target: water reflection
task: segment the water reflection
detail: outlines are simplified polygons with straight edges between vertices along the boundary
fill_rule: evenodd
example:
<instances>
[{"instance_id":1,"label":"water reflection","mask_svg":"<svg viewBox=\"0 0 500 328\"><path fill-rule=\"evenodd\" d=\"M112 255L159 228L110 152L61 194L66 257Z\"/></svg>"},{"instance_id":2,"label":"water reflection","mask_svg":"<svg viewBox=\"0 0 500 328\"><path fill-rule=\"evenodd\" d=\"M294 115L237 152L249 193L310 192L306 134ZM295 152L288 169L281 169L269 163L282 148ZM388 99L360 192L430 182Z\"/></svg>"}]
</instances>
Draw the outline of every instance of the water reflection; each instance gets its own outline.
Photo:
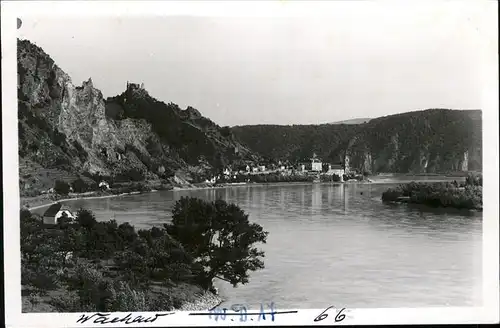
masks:
<instances>
[{"instance_id":1,"label":"water reflection","mask_svg":"<svg viewBox=\"0 0 500 328\"><path fill-rule=\"evenodd\" d=\"M348 307L411 307L448 305L455 306L478 305L481 299L481 282L482 213L415 207L403 205L391 206L381 202L381 194L389 185L316 184L311 185L259 186L244 186L232 189L212 189L192 191L161 192L117 198L83 200L70 202L73 206L93 209L99 219L106 220L113 216L119 222L129 221L138 228L148 228L152 225L161 225L169 220L174 202L182 196L190 195L210 200L222 199L239 204L250 216L250 220L258 223L270 232L267 243L261 246L266 253L265 269L251 274L250 283L235 289L221 282L218 287L229 302L253 304L266 300L280 300L280 307L319 307L330 303L333 294Z\"/></svg>"},{"instance_id":2,"label":"water reflection","mask_svg":"<svg viewBox=\"0 0 500 328\"><path fill-rule=\"evenodd\" d=\"M310 210L311 208L311 213L315 213L318 209L321 209L322 199L322 190L320 185L318 184L314 184L311 191L311 203Z\"/></svg>"}]
</instances>

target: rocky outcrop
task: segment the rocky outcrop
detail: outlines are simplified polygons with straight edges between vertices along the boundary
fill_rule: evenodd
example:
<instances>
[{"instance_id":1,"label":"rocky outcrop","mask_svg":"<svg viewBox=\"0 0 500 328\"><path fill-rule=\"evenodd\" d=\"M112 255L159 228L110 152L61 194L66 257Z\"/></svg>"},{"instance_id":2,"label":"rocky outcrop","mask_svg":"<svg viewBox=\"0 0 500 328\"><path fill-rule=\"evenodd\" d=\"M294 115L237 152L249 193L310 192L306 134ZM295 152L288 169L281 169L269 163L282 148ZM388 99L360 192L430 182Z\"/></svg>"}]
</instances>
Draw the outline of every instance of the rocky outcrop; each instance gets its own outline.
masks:
<instances>
[{"instance_id":1,"label":"rocky outcrop","mask_svg":"<svg viewBox=\"0 0 500 328\"><path fill-rule=\"evenodd\" d=\"M192 107L182 110L175 104L166 104L151 97L142 85L124 82L125 91L120 95L105 100L101 92L95 88L90 78L80 86L74 85L70 77L39 47L26 40L18 40L18 60L19 154L23 163L29 163L22 167L20 175L24 175L32 164L70 174L83 174L136 179L156 179L172 177L176 170L206 174L216 166L217 158L222 158L224 163L258 160L257 156L233 138L224 136L221 128ZM240 149L238 153L233 152L235 148Z\"/></svg>"}]
</instances>

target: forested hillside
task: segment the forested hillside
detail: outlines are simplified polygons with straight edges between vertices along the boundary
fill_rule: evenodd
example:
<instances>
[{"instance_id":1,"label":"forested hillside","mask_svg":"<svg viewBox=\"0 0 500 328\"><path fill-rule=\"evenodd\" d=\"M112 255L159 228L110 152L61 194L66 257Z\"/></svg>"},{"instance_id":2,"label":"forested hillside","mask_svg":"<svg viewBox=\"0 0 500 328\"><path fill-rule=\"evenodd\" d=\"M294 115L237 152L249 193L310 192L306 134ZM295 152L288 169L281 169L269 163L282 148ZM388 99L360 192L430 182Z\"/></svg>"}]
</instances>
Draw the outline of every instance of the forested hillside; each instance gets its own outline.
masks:
<instances>
[{"instance_id":1,"label":"forested hillside","mask_svg":"<svg viewBox=\"0 0 500 328\"><path fill-rule=\"evenodd\" d=\"M294 162L309 159L314 152L325 161L336 163L347 163L351 168L372 173L381 172L408 173L439 173L457 171L482 170L482 127L480 110L464 110L430 109L371 119L368 123L356 125L346 124L302 125L283 126L271 125L238 126L232 128L236 136L253 150L273 161L286 160Z\"/></svg>"}]
</instances>

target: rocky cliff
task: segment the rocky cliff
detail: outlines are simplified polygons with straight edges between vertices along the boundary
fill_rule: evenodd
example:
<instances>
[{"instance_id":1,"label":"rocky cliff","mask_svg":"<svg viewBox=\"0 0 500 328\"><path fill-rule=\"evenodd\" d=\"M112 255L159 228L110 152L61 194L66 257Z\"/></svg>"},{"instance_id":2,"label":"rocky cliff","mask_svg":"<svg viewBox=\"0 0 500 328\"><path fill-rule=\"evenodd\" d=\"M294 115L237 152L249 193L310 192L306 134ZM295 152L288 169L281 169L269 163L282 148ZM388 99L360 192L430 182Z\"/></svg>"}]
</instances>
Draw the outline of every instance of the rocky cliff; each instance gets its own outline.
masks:
<instances>
[{"instance_id":1,"label":"rocky cliff","mask_svg":"<svg viewBox=\"0 0 500 328\"><path fill-rule=\"evenodd\" d=\"M103 176L126 180L131 180L171 178L179 169L186 177L210 175L218 166L259 160L257 156L236 140L228 128L222 128L200 114L198 110L190 107L183 111L176 104L166 104L151 97L142 86L124 82L124 92L120 95L105 100L101 92L93 86L92 80L85 81L81 86L74 85L70 77L39 47L26 40L18 40L18 117L21 190L52 187L55 179L71 180L83 174L89 177Z\"/></svg>"},{"instance_id":2,"label":"rocky cliff","mask_svg":"<svg viewBox=\"0 0 500 328\"><path fill-rule=\"evenodd\" d=\"M271 160L288 160L294 162L308 159L315 153L324 160L334 163L345 163L351 168L362 172L423 173L443 173L461 171L473 171L482 169L482 133L481 110L472 110L431 109L371 119L368 123L356 125L336 124L279 126L273 125L239 126L233 128L233 132L254 151L259 152L265 157Z\"/></svg>"}]
</instances>

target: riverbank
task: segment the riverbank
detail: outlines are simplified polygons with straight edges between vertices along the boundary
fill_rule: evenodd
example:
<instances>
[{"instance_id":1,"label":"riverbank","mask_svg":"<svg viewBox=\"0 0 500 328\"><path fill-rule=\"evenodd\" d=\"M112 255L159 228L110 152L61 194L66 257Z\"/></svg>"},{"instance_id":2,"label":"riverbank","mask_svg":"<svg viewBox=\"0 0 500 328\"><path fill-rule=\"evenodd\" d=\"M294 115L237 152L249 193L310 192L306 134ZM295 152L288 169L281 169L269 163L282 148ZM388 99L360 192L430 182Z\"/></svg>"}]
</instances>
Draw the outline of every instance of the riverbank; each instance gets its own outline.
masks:
<instances>
[{"instance_id":1,"label":"riverbank","mask_svg":"<svg viewBox=\"0 0 500 328\"><path fill-rule=\"evenodd\" d=\"M66 195L50 194L45 194L29 197L20 196L20 202L21 208L32 210L47 207L56 203L69 201L73 200L90 199L110 198L145 193L156 192L160 190L173 190L173 185L158 185L148 186L147 182L142 184L133 183L124 187L114 188L107 190L92 191L81 193L70 193Z\"/></svg>"},{"instance_id":2,"label":"riverbank","mask_svg":"<svg viewBox=\"0 0 500 328\"><path fill-rule=\"evenodd\" d=\"M52 194L47 194L31 197L21 197L21 208L30 210L34 210L47 207L53 204L76 200L99 199L120 197L123 196L157 192L161 190L152 189L145 191L135 191L117 194L112 194L100 192L90 192L78 194L71 194L64 197ZM368 184L373 182L362 181L352 182L289 182L267 183L234 183L220 184L212 186L208 186L204 184L200 186L192 185L181 187L173 187L170 189L162 189L165 190L179 191L196 190L221 189L239 187L277 186L294 185L331 185L354 184Z\"/></svg>"},{"instance_id":3,"label":"riverbank","mask_svg":"<svg viewBox=\"0 0 500 328\"><path fill-rule=\"evenodd\" d=\"M368 180L337 182L279 182L257 183L228 183L213 185L205 183L185 185L186 186L172 186L168 188L141 190L119 193L110 193L113 191L96 191L77 194L78 193L70 194L66 197L53 194L47 194L31 197L21 197L21 208L25 208L30 210L34 210L47 207L56 203L74 200L99 199L102 198L111 198L144 193L157 192L163 190L181 191L194 190L221 189L227 188L244 187L275 186L300 185L353 185L376 184L384 184L411 183L415 180L379 179L374 177ZM435 183L449 181L445 179L430 179L424 181L430 183Z\"/></svg>"}]
</instances>

